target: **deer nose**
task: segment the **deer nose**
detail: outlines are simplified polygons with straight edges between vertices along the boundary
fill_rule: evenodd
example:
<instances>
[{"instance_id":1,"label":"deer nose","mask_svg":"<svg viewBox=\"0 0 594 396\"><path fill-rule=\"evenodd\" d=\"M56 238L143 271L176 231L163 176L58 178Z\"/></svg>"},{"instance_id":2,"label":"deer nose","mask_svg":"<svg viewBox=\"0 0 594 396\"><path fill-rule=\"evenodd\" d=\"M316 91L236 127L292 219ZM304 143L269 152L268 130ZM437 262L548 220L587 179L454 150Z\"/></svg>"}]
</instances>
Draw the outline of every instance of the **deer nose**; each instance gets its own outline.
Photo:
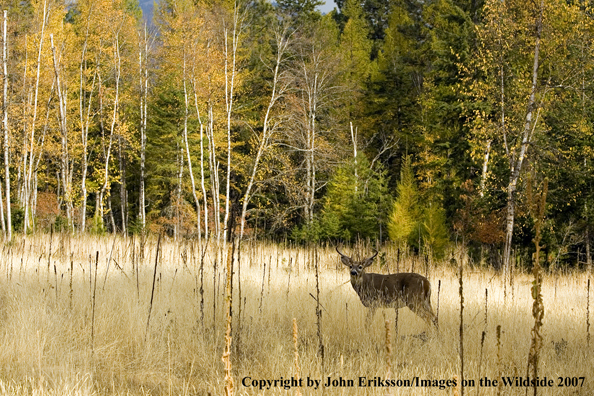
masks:
<instances>
[{"instance_id":1,"label":"deer nose","mask_svg":"<svg viewBox=\"0 0 594 396\"><path fill-rule=\"evenodd\" d=\"M352 276L356 276L357 275L357 271L353 269L353 270L350 271L350 273Z\"/></svg>"}]
</instances>

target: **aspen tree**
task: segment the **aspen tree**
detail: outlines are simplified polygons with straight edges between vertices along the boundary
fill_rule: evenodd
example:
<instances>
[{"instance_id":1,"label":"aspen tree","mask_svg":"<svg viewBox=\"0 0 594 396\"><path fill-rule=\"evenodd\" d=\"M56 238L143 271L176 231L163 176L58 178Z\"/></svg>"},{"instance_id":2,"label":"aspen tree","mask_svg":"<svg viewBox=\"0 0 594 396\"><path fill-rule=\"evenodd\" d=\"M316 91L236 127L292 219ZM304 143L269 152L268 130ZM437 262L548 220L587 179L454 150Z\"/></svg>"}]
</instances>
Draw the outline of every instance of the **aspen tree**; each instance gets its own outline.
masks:
<instances>
[{"instance_id":1,"label":"aspen tree","mask_svg":"<svg viewBox=\"0 0 594 396\"><path fill-rule=\"evenodd\" d=\"M89 128L91 123L93 99L94 97L97 78L97 69L95 68L92 73L93 76L90 85L88 89L87 74L88 70L87 65L87 56L90 37L91 21L92 14L94 10L91 2L88 8L86 20L85 33L82 45L81 56L79 70L79 121L80 125L82 150L81 155L81 206L80 231L85 232L86 228L87 196L88 198L87 185L88 161L89 154L88 152L89 146ZM101 51L99 50L96 55L95 62L98 68L101 55Z\"/></svg>"},{"instance_id":2,"label":"aspen tree","mask_svg":"<svg viewBox=\"0 0 594 396\"><path fill-rule=\"evenodd\" d=\"M232 16L231 29L225 23L224 31L225 76L225 98L226 110L227 132L227 172L225 194L225 203L223 239L223 243L226 244L230 230L228 230L230 213L230 196L231 174L231 160L232 156L231 139L231 127L233 107L235 97L236 81L237 72L238 50L242 33L244 28L244 22L245 16L240 3L236 0L234 4ZM231 34L231 43L229 43L229 34Z\"/></svg>"},{"instance_id":3,"label":"aspen tree","mask_svg":"<svg viewBox=\"0 0 594 396\"><path fill-rule=\"evenodd\" d=\"M8 81L7 60L8 56L7 29L8 10L3 10L3 41L2 57L3 65L3 119L2 123L4 135L4 151L5 173L6 212L6 236L9 242L12 240L11 210L10 187L9 149L9 138L8 115Z\"/></svg>"},{"instance_id":4,"label":"aspen tree","mask_svg":"<svg viewBox=\"0 0 594 396\"><path fill-rule=\"evenodd\" d=\"M140 186L139 193L139 217L141 226L144 232L146 225L146 209L145 184L146 139L146 132L148 116L147 117L148 103L148 85L149 79L148 75L149 43L149 37L147 33L147 24L145 21L144 27L139 33L139 84L140 98L139 102L140 118L140 123L139 127L140 135L140 169L139 182Z\"/></svg>"},{"instance_id":5,"label":"aspen tree","mask_svg":"<svg viewBox=\"0 0 594 396\"><path fill-rule=\"evenodd\" d=\"M288 28L284 28L278 27L275 33L275 38L276 52L274 62L271 67L273 70L272 77L270 98L265 110L261 134L257 135L258 147L254 159L249 178L242 201L242 208L240 222L240 238L242 238L244 232L247 209L252 196L252 190L254 186L260 162L265 152L269 147L272 140L272 136L280 126L280 121L279 117L274 117L273 111L278 101L282 99L286 92L289 88L290 80L287 75L286 64L287 63L286 54L291 41L291 34Z\"/></svg>"},{"instance_id":6,"label":"aspen tree","mask_svg":"<svg viewBox=\"0 0 594 396\"><path fill-rule=\"evenodd\" d=\"M578 86L580 63L579 56L569 49L579 47L581 40L579 30L580 6L553 0L542 0L527 7L525 3L514 1L490 1L486 3L484 23L478 27L478 56L472 61L471 68L474 72L485 77L470 84L470 92L496 110L489 113L477 111L474 117L473 143L481 154L482 170L479 195L486 195L487 166L492 155L501 156L506 162L508 173L504 175L494 175L492 183L497 183L506 190L505 206L504 241L502 264L506 282L509 276L511 261L511 248L518 204L521 200L521 180L529 154L534 156L529 162L536 167L542 149L546 148L549 133L542 133L552 127L548 124L556 118L554 104L556 98L561 98L568 88L573 89ZM493 146L492 142L498 142L499 146ZM529 147L540 147L536 151Z\"/></svg>"},{"instance_id":7,"label":"aspen tree","mask_svg":"<svg viewBox=\"0 0 594 396\"><path fill-rule=\"evenodd\" d=\"M339 56L337 52L338 30L333 20L325 15L320 21L311 26L310 36L301 36L296 46L296 54L291 73L295 83L295 88L288 97L289 117L285 131L284 144L288 149L299 153L303 158L304 166L299 166L297 172L304 172L301 202L305 222L308 226L314 219L314 212L317 193L326 181L319 177L318 171L327 171L327 163L337 160L336 153L328 142L330 135L329 131L335 129L335 124L328 114L332 106L339 103L338 95L345 90L340 81Z\"/></svg>"},{"instance_id":8,"label":"aspen tree","mask_svg":"<svg viewBox=\"0 0 594 396\"><path fill-rule=\"evenodd\" d=\"M59 126L61 137L60 176L58 181L61 182L62 190L62 201L66 208L68 224L70 226L72 225L71 221L72 207L70 189L71 185L69 182L70 178L69 173L70 169L69 164L68 128L67 119L67 99L65 89L65 82L61 73L61 69L60 65L54 44L54 35L50 33L50 39L55 77L55 82L58 100L59 116Z\"/></svg>"},{"instance_id":9,"label":"aspen tree","mask_svg":"<svg viewBox=\"0 0 594 396\"><path fill-rule=\"evenodd\" d=\"M34 148L39 96L42 62L43 47L45 39L45 34L46 26L50 11L47 0L44 0L42 13L40 33L39 34L39 42L37 50L37 57L35 71L35 78L33 100L31 104L33 114L32 114L29 128L30 137L25 134L24 145L24 149L22 154L23 172L22 192L21 199L21 205L24 205L24 217L23 232L27 232L30 227L30 209L33 187L32 183L34 156Z\"/></svg>"}]
</instances>

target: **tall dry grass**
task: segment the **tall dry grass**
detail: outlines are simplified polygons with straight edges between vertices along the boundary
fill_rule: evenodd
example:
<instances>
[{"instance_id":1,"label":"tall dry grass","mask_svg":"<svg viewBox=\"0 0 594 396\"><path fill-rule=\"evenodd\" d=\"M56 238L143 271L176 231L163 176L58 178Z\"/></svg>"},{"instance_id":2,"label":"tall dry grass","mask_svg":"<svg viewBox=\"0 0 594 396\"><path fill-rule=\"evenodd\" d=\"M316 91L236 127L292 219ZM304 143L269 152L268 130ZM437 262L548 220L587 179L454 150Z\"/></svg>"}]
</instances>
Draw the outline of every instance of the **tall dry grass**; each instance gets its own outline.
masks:
<instances>
[{"instance_id":1,"label":"tall dry grass","mask_svg":"<svg viewBox=\"0 0 594 396\"><path fill-rule=\"evenodd\" d=\"M202 275L200 253L190 242L161 241L157 270L154 275L157 240L150 237L141 253L138 239L115 237L73 237L54 233L50 255L50 235L33 235L0 250L0 395L170 395L223 395L225 386L225 365L221 358L225 350L226 315L224 257L214 273L214 251L206 252ZM230 355L235 394L374 395L386 394L385 387L358 387L359 377L386 377L386 319L394 325L395 311L387 310L366 330L364 308L349 283L349 276L333 249L318 247L316 251L274 245L243 243L241 255L241 278L233 278L232 341ZM513 293L505 293L499 274L488 269L471 266L465 258L463 327L464 379L475 381L475 387L465 387L464 394L493 395L524 395L526 388L496 385L479 388L480 378L495 379L499 376L525 376L531 339L532 317L531 275L520 271L514 275ZM423 260L400 254L399 271L419 271L433 282L432 299L435 310L439 290L439 333L433 335L422 320L405 308L399 311L397 332L391 332L390 375L393 380L451 380L460 374L460 306L458 270L447 261L428 267ZM542 293L545 312L541 333L543 337L539 360L539 376L553 379L555 386L539 389L541 395L593 395L592 352L587 342L587 276L582 272L543 277ZM388 390L393 395L451 395L454 389L441 390L437 387L397 387ZM260 380L288 379L299 376L303 386L286 390L278 386L263 390L251 385ZM328 377L354 381L354 387L315 388L307 386L307 379L324 380ZM376 263L368 270L376 272L395 272L398 251L388 246L383 269ZM558 377L569 378L585 376L583 387L557 387ZM322 313L321 334L324 350L324 364L321 357L316 308ZM316 300L316 263L320 298ZM464 251L455 251L456 257L464 257ZM496 328L502 326L499 342ZM241 305L241 327L237 324ZM362 257L372 250L358 252Z\"/></svg>"}]
</instances>

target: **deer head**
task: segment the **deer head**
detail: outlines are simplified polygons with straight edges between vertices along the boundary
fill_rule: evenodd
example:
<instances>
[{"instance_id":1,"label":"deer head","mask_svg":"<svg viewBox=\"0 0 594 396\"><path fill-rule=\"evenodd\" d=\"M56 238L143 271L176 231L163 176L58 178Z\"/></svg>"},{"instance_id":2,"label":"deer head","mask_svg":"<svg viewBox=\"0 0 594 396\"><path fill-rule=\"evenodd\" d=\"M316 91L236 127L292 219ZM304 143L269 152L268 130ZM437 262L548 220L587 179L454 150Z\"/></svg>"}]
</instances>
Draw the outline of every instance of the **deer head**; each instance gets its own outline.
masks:
<instances>
[{"instance_id":1,"label":"deer head","mask_svg":"<svg viewBox=\"0 0 594 396\"><path fill-rule=\"evenodd\" d=\"M366 259L359 261L354 261L351 257L347 256L342 253L336 247L336 251L340 254L342 263L348 267L349 267L351 277L359 278L365 273L365 268L373 264L373 259L377 256L378 252L377 252L372 256Z\"/></svg>"}]
</instances>

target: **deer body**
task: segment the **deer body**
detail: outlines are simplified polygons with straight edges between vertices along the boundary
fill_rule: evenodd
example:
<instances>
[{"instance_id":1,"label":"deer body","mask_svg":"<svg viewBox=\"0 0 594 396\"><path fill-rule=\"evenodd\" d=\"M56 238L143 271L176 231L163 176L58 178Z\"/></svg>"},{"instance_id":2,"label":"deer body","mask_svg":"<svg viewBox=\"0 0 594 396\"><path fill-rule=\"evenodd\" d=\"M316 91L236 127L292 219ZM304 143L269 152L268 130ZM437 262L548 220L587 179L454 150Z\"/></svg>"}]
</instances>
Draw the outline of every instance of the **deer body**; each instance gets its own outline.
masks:
<instances>
[{"instance_id":1,"label":"deer body","mask_svg":"<svg viewBox=\"0 0 594 396\"><path fill-rule=\"evenodd\" d=\"M343 263L350 268L351 284L364 306L369 308L367 322L368 326L377 308L392 308L396 310L406 306L428 323L437 327L437 319L432 310L430 299L431 293L431 286L428 278L416 273L402 273L386 275L365 272L365 268L371 265L376 255L361 261L356 261L349 257L344 255L337 249Z\"/></svg>"}]
</instances>

